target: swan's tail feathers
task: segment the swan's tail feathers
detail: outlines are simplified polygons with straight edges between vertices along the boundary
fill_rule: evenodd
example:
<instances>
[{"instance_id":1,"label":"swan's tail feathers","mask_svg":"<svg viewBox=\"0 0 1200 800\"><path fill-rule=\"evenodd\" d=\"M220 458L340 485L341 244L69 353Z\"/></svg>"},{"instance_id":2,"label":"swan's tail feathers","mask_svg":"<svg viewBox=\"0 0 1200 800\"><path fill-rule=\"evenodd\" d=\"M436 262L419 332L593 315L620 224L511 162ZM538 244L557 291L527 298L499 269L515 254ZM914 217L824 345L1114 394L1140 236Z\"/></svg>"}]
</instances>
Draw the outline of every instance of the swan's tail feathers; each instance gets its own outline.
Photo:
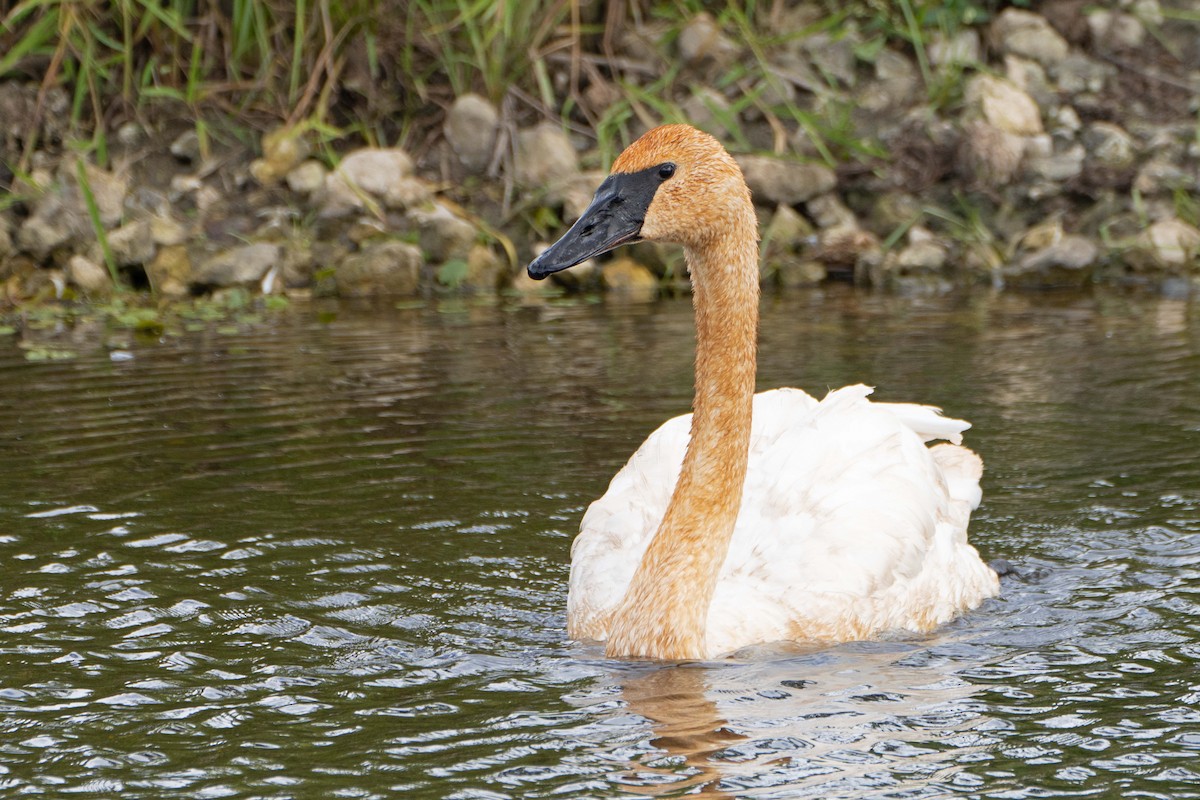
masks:
<instances>
[{"instance_id":1,"label":"swan's tail feathers","mask_svg":"<svg viewBox=\"0 0 1200 800\"><path fill-rule=\"evenodd\" d=\"M982 476L983 466L982 459L973 451L965 447L947 444L940 444L930 448L930 452L942 472L951 498L968 503L971 509L977 508L981 500L981 491L979 483Z\"/></svg>"},{"instance_id":2,"label":"swan's tail feathers","mask_svg":"<svg viewBox=\"0 0 1200 800\"><path fill-rule=\"evenodd\" d=\"M940 408L924 405L901 403L873 403L878 407L891 413L920 436L926 442L942 439L957 445L962 443L962 433L971 427L970 423L959 419L943 416Z\"/></svg>"}]
</instances>

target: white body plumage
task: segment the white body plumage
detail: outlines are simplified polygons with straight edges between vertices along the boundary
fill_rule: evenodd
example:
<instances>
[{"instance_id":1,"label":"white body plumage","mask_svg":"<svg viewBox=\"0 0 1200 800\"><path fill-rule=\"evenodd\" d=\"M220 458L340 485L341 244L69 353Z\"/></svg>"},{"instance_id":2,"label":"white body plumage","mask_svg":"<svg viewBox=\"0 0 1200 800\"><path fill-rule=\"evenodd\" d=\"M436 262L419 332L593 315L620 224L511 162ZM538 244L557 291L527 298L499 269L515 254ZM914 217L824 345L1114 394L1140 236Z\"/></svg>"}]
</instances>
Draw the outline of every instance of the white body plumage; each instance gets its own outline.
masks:
<instances>
[{"instance_id":1,"label":"white body plumage","mask_svg":"<svg viewBox=\"0 0 1200 800\"><path fill-rule=\"evenodd\" d=\"M779 389L754 395L748 472L736 524L707 614L704 636L708 658L753 644L783 640L828 642L861 639L894 630L927 631L998 593L998 579L965 537L969 516L980 500L981 460L958 442L968 423L944 417L930 406L869 402L869 387L858 385L833 391L820 402L798 389ZM573 546L568 609L571 629L578 638L608 639L607 627L668 507L689 440L691 414L670 419L651 435L613 479L607 492L589 507ZM940 438L955 444L925 445Z\"/></svg>"}]
</instances>

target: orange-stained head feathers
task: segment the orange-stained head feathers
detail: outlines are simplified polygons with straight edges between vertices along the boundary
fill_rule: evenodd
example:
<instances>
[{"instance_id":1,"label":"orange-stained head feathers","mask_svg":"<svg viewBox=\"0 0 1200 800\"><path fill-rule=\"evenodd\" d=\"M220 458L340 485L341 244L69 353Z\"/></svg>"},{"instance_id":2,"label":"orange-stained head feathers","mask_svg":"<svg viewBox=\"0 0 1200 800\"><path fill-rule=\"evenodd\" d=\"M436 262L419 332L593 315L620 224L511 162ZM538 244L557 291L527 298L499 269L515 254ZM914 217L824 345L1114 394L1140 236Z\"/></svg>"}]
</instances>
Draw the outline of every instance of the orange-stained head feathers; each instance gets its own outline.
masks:
<instances>
[{"instance_id":1,"label":"orange-stained head feathers","mask_svg":"<svg viewBox=\"0 0 1200 800\"><path fill-rule=\"evenodd\" d=\"M745 231L757 239L757 225L748 189L738 165L715 138L688 125L676 124L653 128L628 147L617 159L609 176L597 190L592 202L569 231L528 266L532 278L542 278L630 242L649 240L676 243L695 249L721 239L736 239Z\"/></svg>"}]
</instances>

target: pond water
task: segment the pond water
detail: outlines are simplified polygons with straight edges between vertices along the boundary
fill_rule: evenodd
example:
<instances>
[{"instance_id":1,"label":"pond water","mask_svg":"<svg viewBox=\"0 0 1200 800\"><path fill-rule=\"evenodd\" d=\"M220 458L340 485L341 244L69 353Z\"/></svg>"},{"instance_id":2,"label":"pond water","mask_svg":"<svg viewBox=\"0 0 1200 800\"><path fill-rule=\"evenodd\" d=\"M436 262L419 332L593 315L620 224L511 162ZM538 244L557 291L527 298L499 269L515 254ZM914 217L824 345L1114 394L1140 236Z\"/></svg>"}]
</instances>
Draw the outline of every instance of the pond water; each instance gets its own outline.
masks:
<instances>
[{"instance_id":1,"label":"pond water","mask_svg":"<svg viewBox=\"0 0 1200 800\"><path fill-rule=\"evenodd\" d=\"M340 308L334 320L301 307L249 328L201 331L113 354L100 348L67 362L29 363L9 336L0 345L0 796L471 798L683 796L728 797L1200 797L1200 302L1174 299L1088 296L889 297L839 289L764 298L760 388L794 384L815 393L859 380L878 386L878 399L929 401L976 424L967 440L986 460L985 499L971 532L983 555L1015 564L999 598L932 635L826 648L764 647L735 661L669 666L607 662L596 645L568 642L563 631L569 546L582 511L647 434L690 402L692 319L687 299L632 306L580 303L396 310Z\"/></svg>"}]
</instances>

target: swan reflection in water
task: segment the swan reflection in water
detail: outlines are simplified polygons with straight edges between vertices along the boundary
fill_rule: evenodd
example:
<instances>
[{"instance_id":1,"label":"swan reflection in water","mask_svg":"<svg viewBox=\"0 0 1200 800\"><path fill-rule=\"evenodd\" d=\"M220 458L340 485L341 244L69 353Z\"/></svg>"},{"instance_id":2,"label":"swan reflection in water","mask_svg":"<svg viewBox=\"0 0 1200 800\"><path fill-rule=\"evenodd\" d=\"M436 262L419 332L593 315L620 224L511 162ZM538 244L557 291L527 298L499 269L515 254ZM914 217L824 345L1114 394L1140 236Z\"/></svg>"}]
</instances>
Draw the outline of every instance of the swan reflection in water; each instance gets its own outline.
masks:
<instances>
[{"instance_id":1,"label":"swan reflection in water","mask_svg":"<svg viewBox=\"0 0 1200 800\"><path fill-rule=\"evenodd\" d=\"M964 663L906 643L854 644L808 653L765 647L742 653L743 661L670 664L626 664L612 670L627 712L649 723L648 750L635 756L627 769L609 777L632 794L655 796L662 794L723 798L787 787L790 796L839 796L903 785L909 791L928 784L971 782L970 774L961 774L974 762L989 759L983 749L997 740L990 733L998 723L984 714L984 703L971 697L976 687L955 674Z\"/></svg>"}]
</instances>

